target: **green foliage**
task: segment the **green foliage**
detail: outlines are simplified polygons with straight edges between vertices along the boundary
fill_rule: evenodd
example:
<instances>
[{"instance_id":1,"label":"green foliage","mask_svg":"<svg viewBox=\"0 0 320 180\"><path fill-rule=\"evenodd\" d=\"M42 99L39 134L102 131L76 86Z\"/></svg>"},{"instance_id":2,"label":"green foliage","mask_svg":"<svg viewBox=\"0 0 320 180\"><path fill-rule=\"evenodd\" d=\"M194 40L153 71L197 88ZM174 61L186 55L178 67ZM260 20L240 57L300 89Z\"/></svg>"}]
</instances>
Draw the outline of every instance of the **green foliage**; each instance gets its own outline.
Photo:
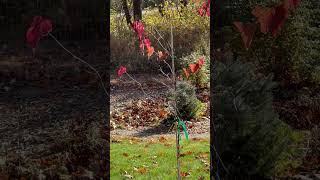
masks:
<instances>
[{"instance_id":1,"label":"green foliage","mask_svg":"<svg viewBox=\"0 0 320 180\"><path fill-rule=\"evenodd\" d=\"M223 172L223 179L235 176L240 178L253 177L260 179L264 178L268 178L276 174L281 174L285 169L296 166L300 163L298 156L300 153L297 147L299 142L302 140L302 135L294 131L286 124L279 120L277 113L274 110L272 104L273 100L272 91L276 84L272 80L272 76L255 78L252 66L238 62L227 62L225 63L216 62L215 66L214 83L212 101L213 105L214 121L216 132L215 146L224 164L228 171L228 174L220 165L219 171Z\"/></svg>"},{"instance_id":2,"label":"green foliage","mask_svg":"<svg viewBox=\"0 0 320 180\"><path fill-rule=\"evenodd\" d=\"M174 100L174 96L176 96L177 106L179 113L182 117L183 120L190 120L190 118L193 118L198 119L202 116L206 109L206 104L201 102L196 96L196 94L194 86L193 86L187 82L183 81L179 81L178 80L176 92L172 91L168 93L168 97L170 100Z\"/></svg>"},{"instance_id":3,"label":"green foliage","mask_svg":"<svg viewBox=\"0 0 320 180\"><path fill-rule=\"evenodd\" d=\"M185 56L178 60L178 64L177 68L180 69L184 68L188 69L189 68L189 64L195 63L197 62L199 58L203 57L205 58L205 62L201 69L196 73L191 75L190 76L188 80L189 80L193 83L192 84L198 87L205 88L209 87L210 79L210 59L209 55L205 56L200 53L196 52L194 52L189 55ZM181 71L181 74L183 74L183 71Z\"/></svg>"}]
</instances>

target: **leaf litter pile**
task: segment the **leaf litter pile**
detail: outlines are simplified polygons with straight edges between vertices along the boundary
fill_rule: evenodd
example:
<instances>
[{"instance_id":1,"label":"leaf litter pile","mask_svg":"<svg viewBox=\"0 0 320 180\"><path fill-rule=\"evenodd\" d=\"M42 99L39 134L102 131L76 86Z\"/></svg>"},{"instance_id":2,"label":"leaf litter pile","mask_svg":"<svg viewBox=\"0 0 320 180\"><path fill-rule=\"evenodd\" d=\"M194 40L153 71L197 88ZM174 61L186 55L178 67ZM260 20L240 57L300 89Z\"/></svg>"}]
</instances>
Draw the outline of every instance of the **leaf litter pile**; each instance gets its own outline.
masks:
<instances>
[{"instance_id":1,"label":"leaf litter pile","mask_svg":"<svg viewBox=\"0 0 320 180\"><path fill-rule=\"evenodd\" d=\"M170 112L166 104L165 105L165 100L160 98L158 98L154 100L149 99L141 100L134 100L127 104L127 106L123 109L114 110L111 114L111 128L125 128L131 130L129 129L136 128L141 128L151 126L157 124L162 120L168 117L168 116Z\"/></svg>"},{"instance_id":2,"label":"leaf litter pile","mask_svg":"<svg viewBox=\"0 0 320 180\"><path fill-rule=\"evenodd\" d=\"M170 109L166 99L161 97L158 97L154 99L143 99L145 100L138 99L130 101L125 107L116 109L110 112L111 117L110 122L111 126L111 130L121 129L126 130L153 130L152 134L158 131L164 132L168 132L173 122L169 119L170 115ZM200 120L191 119L185 122L189 133L201 134L202 133L208 133L210 126L210 121L208 117L204 117ZM166 131L163 130L166 129Z\"/></svg>"},{"instance_id":3,"label":"leaf litter pile","mask_svg":"<svg viewBox=\"0 0 320 180\"><path fill-rule=\"evenodd\" d=\"M19 48L11 54L0 55L0 146L0 179L82 179L95 179L106 178L107 150L108 143L106 135L107 129L103 121L106 117L105 110L105 98L100 86L99 81L95 81L96 77L84 67L74 60L67 54L53 48L47 48L46 51L39 50L40 55L36 61L32 59ZM97 57L92 63L96 66L105 61L105 53L98 47L91 51L81 45L84 59L91 56Z\"/></svg>"}]
</instances>

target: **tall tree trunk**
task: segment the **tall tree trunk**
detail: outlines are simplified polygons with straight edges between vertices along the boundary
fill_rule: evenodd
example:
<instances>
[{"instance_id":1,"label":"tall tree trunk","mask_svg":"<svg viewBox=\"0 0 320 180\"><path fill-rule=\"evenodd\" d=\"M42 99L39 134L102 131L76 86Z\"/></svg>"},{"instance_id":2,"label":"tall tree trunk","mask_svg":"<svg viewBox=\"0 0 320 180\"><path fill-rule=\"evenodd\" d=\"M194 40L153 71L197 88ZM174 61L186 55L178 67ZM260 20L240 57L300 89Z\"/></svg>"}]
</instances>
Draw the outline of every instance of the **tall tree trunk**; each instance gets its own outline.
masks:
<instances>
[{"instance_id":1,"label":"tall tree trunk","mask_svg":"<svg viewBox=\"0 0 320 180\"><path fill-rule=\"evenodd\" d=\"M142 7L141 9L142 0L133 0L133 7L134 21L137 21L142 19Z\"/></svg>"},{"instance_id":2,"label":"tall tree trunk","mask_svg":"<svg viewBox=\"0 0 320 180\"><path fill-rule=\"evenodd\" d=\"M188 2L188 0L181 0L182 4L185 6L187 6Z\"/></svg>"},{"instance_id":3,"label":"tall tree trunk","mask_svg":"<svg viewBox=\"0 0 320 180\"><path fill-rule=\"evenodd\" d=\"M131 25L132 24L131 20L131 16L129 10L127 2L127 0L122 0L122 4L126 19L128 25Z\"/></svg>"},{"instance_id":4,"label":"tall tree trunk","mask_svg":"<svg viewBox=\"0 0 320 180\"><path fill-rule=\"evenodd\" d=\"M159 12L161 16L164 16L163 12L164 0L160 0L158 7Z\"/></svg>"}]
</instances>

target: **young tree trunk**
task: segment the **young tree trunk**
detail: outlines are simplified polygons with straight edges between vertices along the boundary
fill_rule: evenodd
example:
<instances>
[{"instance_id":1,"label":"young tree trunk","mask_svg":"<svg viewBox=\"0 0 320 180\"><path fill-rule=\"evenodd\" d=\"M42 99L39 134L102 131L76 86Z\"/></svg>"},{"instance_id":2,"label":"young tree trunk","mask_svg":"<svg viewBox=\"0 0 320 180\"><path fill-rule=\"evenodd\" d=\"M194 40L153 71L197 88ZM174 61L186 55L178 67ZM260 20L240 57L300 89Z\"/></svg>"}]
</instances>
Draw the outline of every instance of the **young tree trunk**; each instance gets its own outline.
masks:
<instances>
[{"instance_id":1,"label":"young tree trunk","mask_svg":"<svg viewBox=\"0 0 320 180\"><path fill-rule=\"evenodd\" d=\"M142 0L133 0L133 7L134 21L137 21L142 19L142 7L141 9Z\"/></svg>"}]
</instances>

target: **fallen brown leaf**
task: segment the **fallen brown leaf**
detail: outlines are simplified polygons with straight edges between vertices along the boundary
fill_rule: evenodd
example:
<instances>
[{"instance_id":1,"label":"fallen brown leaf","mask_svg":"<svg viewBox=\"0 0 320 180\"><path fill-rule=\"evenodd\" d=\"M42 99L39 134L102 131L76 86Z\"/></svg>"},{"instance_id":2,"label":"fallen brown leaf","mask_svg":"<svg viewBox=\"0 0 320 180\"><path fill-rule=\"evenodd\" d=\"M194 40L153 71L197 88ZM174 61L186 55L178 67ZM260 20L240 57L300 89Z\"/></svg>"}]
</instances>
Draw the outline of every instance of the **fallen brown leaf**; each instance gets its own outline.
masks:
<instances>
[{"instance_id":1,"label":"fallen brown leaf","mask_svg":"<svg viewBox=\"0 0 320 180\"><path fill-rule=\"evenodd\" d=\"M145 174L147 171L146 167L140 167L142 168L138 168L138 172L141 174Z\"/></svg>"},{"instance_id":2,"label":"fallen brown leaf","mask_svg":"<svg viewBox=\"0 0 320 180\"><path fill-rule=\"evenodd\" d=\"M163 136L162 135L159 139L159 142L164 143L168 140Z\"/></svg>"},{"instance_id":3,"label":"fallen brown leaf","mask_svg":"<svg viewBox=\"0 0 320 180\"><path fill-rule=\"evenodd\" d=\"M190 173L186 172L180 172L180 176L182 177L186 177L190 175Z\"/></svg>"}]
</instances>

